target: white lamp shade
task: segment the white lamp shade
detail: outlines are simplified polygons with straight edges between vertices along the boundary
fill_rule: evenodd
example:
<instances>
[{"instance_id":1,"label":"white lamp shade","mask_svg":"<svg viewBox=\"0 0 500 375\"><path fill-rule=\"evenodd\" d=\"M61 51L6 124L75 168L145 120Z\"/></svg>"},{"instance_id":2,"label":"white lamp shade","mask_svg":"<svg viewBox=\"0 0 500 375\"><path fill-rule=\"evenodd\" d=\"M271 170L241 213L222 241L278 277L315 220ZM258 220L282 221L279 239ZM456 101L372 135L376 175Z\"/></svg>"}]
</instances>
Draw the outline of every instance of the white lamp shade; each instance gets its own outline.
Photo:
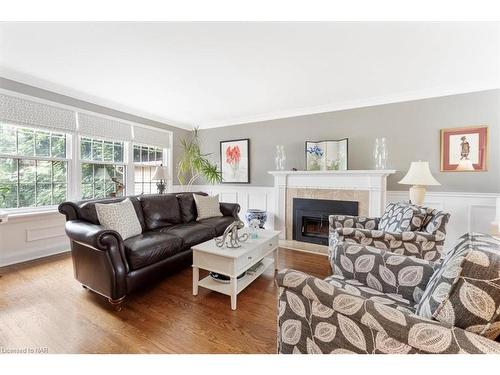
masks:
<instances>
[{"instance_id":1,"label":"white lamp shade","mask_svg":"<svg viewBox=\"0 0 500 375\"><path fill-rule=\"evenodd\" d=\"M429 163L424 161L419 161L417 162L412 162L409 169L407 173L399 183L401 184L426 186L427 185L441 185L432 175L429 167Z\"/></svg>"},{"instance_id":2,"label":"white lamp shade","mask_svg":"<svg viewBox=\"0 0 500 375\"><path fill-rule=\"evenodd\" d=\"M152 180L167 180L168 178L168 172L167 167L163 166L157 166L153 175Z\"/></svg>"}]
</instances>

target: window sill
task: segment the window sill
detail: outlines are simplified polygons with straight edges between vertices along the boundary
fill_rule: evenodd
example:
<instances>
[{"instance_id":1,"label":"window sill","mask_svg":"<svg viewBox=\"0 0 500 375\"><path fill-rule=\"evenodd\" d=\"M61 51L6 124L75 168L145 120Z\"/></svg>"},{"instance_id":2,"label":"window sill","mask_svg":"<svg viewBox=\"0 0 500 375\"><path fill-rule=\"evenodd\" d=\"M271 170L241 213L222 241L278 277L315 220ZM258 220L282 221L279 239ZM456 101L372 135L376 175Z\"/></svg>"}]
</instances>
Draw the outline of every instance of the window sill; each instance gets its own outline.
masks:
<instances>
[{"instance_id":1,"label":"window sill","mask_svg":"<svg viewBox=\"0 0 500 375\"><path fill-rule=\"evenodd\" d=\"M7 214L8 220L40 216L51 214L59 213L57 206L49 206L45 207L26 209L11 209L3 210L3 213Z\"/></svg>"}]
</instances>

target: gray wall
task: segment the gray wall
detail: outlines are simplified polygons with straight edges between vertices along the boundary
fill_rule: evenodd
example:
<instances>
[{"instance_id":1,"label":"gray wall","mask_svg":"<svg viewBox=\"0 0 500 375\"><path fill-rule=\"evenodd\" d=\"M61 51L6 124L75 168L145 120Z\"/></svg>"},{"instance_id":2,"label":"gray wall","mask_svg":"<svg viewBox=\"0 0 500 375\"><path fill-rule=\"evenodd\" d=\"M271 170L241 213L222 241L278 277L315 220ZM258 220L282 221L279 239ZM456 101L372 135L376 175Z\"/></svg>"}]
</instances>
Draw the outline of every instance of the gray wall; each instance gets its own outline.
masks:
<instances>
[{"instance_id":1,"label":"gray wall","mask_svg":"<svg viewBox=\"0 0 500 375\"><path fill-rule=\"evenodd\" d=\"M179 139L187 136L189 132L185 130L166 124L112 109L56 93L4 78L0 76L0 88L17 92L23 94L32 96L62 104L122 119L168 130L173 131L173 151L174 173L174 184L178 184L176 169L178 158L180 153L179 144Z\"/></svg>"},{"instance_id":2,"label":"gray wall","mask_svg":"<svg viewBox=\"0 0 500 375\"><path fill-rule=\"evenodd\" d=\"M305 169L304 140L321 140L349 138L349 169L374 169L372 154L375 137L383 136L387 138L389 153L388 167L399 171L389 178L388 185L389 190L405 190L409 187L397 183L408 169L411 161L424 160L429 161L432 173L443 184L428 190L482 192L500 192L500 155L499 151L500 125L500 89L480 92L354 109L232 126L202 130L201 135L203 152L213 153L213 159L219 161L219 141L250 137L251 185L271 186L274 179L266 172L274 169L275 144L283 144L287 155L286 168ZM482 124L489 125L489 141L488 172L440 173L440 128L461 127Z\"/></svg>"}]
</instances>

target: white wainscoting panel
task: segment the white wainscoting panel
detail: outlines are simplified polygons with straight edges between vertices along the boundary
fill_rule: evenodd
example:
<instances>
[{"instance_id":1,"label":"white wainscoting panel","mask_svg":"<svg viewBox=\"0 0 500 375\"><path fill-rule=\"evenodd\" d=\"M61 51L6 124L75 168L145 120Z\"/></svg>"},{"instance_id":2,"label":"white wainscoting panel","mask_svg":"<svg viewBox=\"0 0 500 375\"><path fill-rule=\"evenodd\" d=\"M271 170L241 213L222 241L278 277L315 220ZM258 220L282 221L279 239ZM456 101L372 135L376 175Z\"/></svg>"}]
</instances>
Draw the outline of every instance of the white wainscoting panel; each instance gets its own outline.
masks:
<instances>
[{"instance_id":1,"label":"white wainscoting panel","mask_svg":"<svg viewBox=\"0 0 500 375\"><path fill-rule=\"evenodd\" d=\"M442 210L451 214L447 229L447 238L445 244L445 250L450 249L461 235L468 232L478 232L489 233L491 225L495 218L495 209L496 199L500 194L477 193L463 192L431 192L427 191L424 205ZM408 201L409 195L407 191L389 191L387 197L388 202Z\"/></svg>"},{"instance_id":2,"label":"white wainscoting panel","mask_svg":"<svg viewBox=\"0 0 500 375\"><path fill-rule=\"evenodd\" d=\"M36 213L28 215L20 215L10 216L7 223L0 224L0 267L31 260L67 251L70 249L69 242L65 234L64 229L65 220L64 216L56 211L50 212Z\"/></svg>"},{"instance_id":3,"label":"white wainscoting panel","mask_svg":"<svg viewBox=\"0 0 500 375\"><path fill-rule=\"evenodd\" d=\"M266 228L270 229L274 229L274 210L275 206L274 201L274 187L261 186L222 184L220 185L195 185L190 188L190 191L202 191L214 195L219 194L219 200L222 202L237 203L241 206L240 217L244 221L245 214L248 209L262 209L268 211L268 218ZM181 186L176 185L172 188L174 192L185 191Z\"/></svg>"},{"instance_id":4,"label":"white wainscoting panel","mask_svg":"<svg viewBox=\"0 0 500 375\"><path fill-rule=\"evenodd\" d=\"M9 217L8 223L0 224L0 267L68 251L70 243L64 233L64 216L56 212L47 212L27 216ZM450 248L459 236L470 231L484 232L488 233L495 214L495 200L500 194L475 193L459 192L427 192L425 204L449 212L451 216L445 248ZM204 191L210 194L220 194L220 200L240 204L241 208L240 218L244 219L244 215L249 208L265 209L268 213L267 228L274 229L274 213L275 205L274 188L266 186L236 185L198 185L192 187L190 191ZM388 191L387 196L387 201L392 202L408 200L408 191ZM172 191L182 191L181 186L174 186Z\"/></svg>"},{"instance_id":5,"label":"white wainscoting panel","mask_svg":"<svg viewBox=\"0 0 500 375\"><path fill-rule=\"evenodd\" d=\"M424 205L446 211L451 214L450 222L447 227L447 239L445 245L446 250L452 247L458 238L463 234L470 231L489 233L491 225L495 217L495 201L500 194L488 193L458 192L437 192L427 191ZM259 208L268 210L268 228L273 229L275 201L274 200L274 187L233 185L198 185L192 187L191 191L204 191L210 194L220 194L221 201L236 202L241 205L241 218L244 219L244 214L248 208ZM408 201L409 197L408 191L387 191L387 202ZM176 191L181 191L180 187L176 186Z\"/></svg>"}]
</instances>

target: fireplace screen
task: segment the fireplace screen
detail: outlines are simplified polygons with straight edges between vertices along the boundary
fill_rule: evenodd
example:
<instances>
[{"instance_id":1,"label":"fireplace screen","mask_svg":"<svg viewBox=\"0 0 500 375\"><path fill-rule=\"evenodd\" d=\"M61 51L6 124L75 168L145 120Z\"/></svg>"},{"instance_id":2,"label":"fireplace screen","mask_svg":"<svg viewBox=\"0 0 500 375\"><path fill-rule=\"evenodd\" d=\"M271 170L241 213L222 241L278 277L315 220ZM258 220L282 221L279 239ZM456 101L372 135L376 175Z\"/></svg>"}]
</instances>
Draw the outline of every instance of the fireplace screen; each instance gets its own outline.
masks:
<instances>
[{"instance_id":1,"label":"fireplace screen","mask_svg":"<svg viewBox=\"0 0 500 375\"><path fill-rule=\"evenodd\" d=\"M302 236L313 236L327 238L328 236L329 226L328 217L320 218L316 217L302 216Z\"/></svg>"},{"instance_id":2,"label":"fireplace screen","mask_svg":"<svg viewBox=\"0 0 500 375\"><path fill-rule=\"evenodd\" d=\"M293 239L297 241L308 242L323 245L328 245L329 227L329 215L333 214L346 215L358 215L358 202L350 201L329 200L317 199L293 198Z\"/></svg>"}]
</instances>

